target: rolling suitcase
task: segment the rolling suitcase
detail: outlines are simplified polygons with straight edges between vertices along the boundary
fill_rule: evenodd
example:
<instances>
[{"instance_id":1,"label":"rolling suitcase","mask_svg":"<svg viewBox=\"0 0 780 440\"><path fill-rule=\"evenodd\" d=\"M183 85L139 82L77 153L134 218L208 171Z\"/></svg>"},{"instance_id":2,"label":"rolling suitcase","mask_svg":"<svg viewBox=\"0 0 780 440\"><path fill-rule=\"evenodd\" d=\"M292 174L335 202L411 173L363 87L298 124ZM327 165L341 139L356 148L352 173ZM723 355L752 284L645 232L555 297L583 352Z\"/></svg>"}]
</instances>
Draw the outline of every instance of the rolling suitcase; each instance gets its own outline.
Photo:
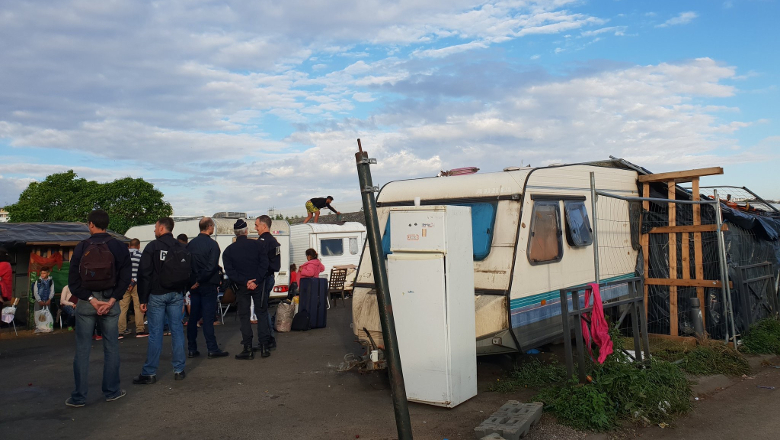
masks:
<instances>
[{"instance_id":1,"label":"rolling suitcase","mask_svg":"<svg viewBox=\"0 0 780 440\"><path fill-rule=\"evenodd\" d=\"M327 298L328 284L326 279L320 278L302 278L300 281L300 308L307 311L309 315L310 328L314 329L326 327L327 319Z\"/></svg>"}]
</instances>

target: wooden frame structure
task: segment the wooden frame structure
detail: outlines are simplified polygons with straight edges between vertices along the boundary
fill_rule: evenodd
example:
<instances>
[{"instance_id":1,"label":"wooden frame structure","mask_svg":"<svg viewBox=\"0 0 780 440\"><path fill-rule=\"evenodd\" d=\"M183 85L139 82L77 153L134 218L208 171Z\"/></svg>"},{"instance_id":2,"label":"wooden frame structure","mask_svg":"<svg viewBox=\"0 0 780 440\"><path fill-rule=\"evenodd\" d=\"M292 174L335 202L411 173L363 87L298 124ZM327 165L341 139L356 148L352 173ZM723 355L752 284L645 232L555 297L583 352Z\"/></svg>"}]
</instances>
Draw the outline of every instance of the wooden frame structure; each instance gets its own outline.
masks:
<instances>
[{"instance_id":1,"label":"wooden frame structure","mask_svg":"<svg viewBox=\"0 0 780 440\"><path fill-rule=\"evenodd\" d=\"M696 287L696 293L701 305L705 305L704 296L704 287L722 288L721 280L704 280L702 232L713 232L717 230L717 225L701 225L701 206L697 204L692 205L693 217L693 225L677 226L676 221L676 184L686 182L692 182L692 201L700 201L699 179L704 176L724 174L722 167L714 167L665 173L642 175L638 177L638 182L642 184L643 198L650 198L650 183L666 184L668 196L668 226L652 228L648 233L643 233L640 238L643 251L644 269L644 301L646 314L648 307L649 285L669 286L670 300L670 336L675 337L679 336L678 319L678 304L677 287ZM669 234L669 279L649 278L649 234ZM682 278L678 280L677 233L682 234L681 264ZM694 256L695 278L691 278L690 267L690 234L694 242ZM648 212L650 203L647 199L643 202L643 211Z\"/></svg>"}]
</instances>

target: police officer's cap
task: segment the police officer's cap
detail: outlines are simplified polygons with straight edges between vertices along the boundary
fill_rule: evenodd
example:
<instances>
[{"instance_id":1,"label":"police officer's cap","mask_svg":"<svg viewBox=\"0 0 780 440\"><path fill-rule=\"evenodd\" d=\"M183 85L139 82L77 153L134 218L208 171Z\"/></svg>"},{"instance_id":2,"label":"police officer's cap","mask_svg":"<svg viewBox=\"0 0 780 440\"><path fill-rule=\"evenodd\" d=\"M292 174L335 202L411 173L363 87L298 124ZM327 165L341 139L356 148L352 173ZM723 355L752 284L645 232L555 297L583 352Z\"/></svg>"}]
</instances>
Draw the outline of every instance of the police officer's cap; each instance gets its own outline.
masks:
<instances>
[{"instance_id":1,"label":"police officer's cap","mask_svg":"<svg viewBox=\"0 0 780 440\"><path fill-rule=\"evenodd\" d=\"M234 226L234 230L238 230L243 229L248 227L247 223L242 219L238 219L235 223Z\"/></svg>"}]
</instances>

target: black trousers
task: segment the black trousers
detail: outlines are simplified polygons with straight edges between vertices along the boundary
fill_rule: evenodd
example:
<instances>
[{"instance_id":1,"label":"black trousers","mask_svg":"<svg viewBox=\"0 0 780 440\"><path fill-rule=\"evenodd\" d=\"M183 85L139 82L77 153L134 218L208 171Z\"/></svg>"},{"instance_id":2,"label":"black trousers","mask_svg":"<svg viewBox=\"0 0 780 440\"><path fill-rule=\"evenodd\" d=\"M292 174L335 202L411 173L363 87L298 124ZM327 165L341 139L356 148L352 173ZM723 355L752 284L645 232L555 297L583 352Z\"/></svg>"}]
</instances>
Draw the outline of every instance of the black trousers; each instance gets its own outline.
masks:
<instances>
[{"instance_id":1,"label":"black trousers","mask_svg":"<svg viewBox=\"0 0 780 440\"><path fill-rule=\"evenodd\" d=\"M240 321L240 328L242 335L242 345L252 345L253 334L250 320L251 316L250 310L251 302L253 299L257 318L257 323L258 343L261 345L267 345L270 341L270 330L268 312L268 294L264 292L264 286L260 285L256 290L250 290L245 286L240 286L237 293L237 310Z\"/></svg>"}]
</instances>

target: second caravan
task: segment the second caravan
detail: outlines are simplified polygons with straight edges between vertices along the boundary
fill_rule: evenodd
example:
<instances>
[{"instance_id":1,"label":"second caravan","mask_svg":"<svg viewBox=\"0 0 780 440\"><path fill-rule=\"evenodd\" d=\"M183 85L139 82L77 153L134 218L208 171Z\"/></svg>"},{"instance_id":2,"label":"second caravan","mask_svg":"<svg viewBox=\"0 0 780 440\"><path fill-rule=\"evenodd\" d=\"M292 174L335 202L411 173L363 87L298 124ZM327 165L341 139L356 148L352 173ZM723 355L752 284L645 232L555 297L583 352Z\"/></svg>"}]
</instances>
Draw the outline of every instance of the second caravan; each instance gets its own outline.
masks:
<instances>
[{"instance_id":1,"label":"second caravan","mask_svg":"<svg viewBox=\"0 0 780 440\"><path fill-rule=\"evenodd\" d=\"M305 251L310 248L316 250L320 260L325 267L325 272L320 276L327 278L334 267L351 266L357 267L366 237L366 228L360 222L346 222L342 224L329 224L309 223L290 226L290 263L299 266L306 261ZM348 270L348 275L345 287L349 290L356 274L355 270Z\"/></svg>"}]
</instances>

